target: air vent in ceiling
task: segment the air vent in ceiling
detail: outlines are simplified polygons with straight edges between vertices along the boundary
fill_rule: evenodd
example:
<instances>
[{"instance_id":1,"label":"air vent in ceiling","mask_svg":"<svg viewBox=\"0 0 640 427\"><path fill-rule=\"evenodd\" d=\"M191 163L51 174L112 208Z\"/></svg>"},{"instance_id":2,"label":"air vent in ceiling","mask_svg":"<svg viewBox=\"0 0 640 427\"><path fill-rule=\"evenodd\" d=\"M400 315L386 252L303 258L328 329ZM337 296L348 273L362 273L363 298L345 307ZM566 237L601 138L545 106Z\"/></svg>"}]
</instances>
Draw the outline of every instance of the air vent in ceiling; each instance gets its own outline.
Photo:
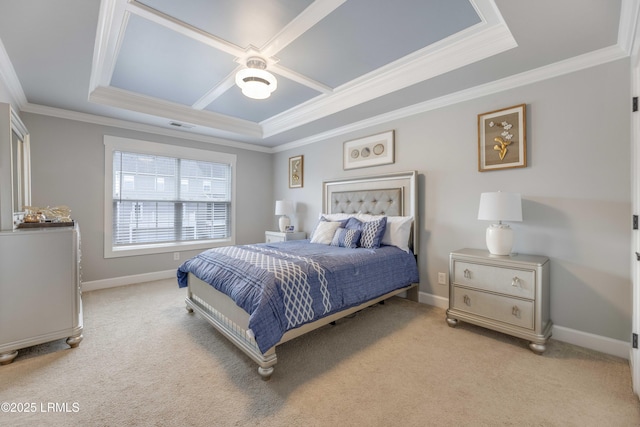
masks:
<instances>
[{"instance_id":1,"label":"air vent in ceiling","mask_svg":"<svg viewBox=\"0 0 640 427\"><path fill-rule=\"evenodd\" d=\"M184 128L190 129L195 127L195 125L188 124L172 121L168 123L170 124L170 125L175 127Z\"/></svg>"}]
</instances>

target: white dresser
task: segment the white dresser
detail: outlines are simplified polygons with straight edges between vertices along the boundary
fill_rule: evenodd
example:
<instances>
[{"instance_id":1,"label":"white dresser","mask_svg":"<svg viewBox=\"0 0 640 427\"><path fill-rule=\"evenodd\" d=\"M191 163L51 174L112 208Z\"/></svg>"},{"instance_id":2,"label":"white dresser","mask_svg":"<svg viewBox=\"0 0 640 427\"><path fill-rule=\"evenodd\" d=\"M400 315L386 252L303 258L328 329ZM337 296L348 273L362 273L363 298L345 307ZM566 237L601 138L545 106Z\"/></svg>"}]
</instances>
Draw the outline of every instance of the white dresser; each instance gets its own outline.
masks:
<instances>
[{"instance_id":1,"label":"white dresser","mask_svg":"<svg viewBox=\"0 0 640 427\"><path fill-rule=\"evenodd\" d=\"M19 349L67 337L66 343L73 347L77 347L82 339L83 323L80 281L80 229L76 226L29 229L0 232L0 364L8 364L16 357Z\"/></svg>"},{"instance_id":2,"label":"white dresser","mask_svg":"<svg viewBox=\"0 0 640 427\"><path fill-rule=\"evenodd\" d=\"M459 321L464 321L522 338L530 341L529 347L536 353L541 354L545 351L547 341L551 335L552 325L550 314L549 261L547 257L521 254L514 254L507 256L491 256L488 251L475 249L461 249L450 254L450 286L449 307L446 318L449 326L455 327Z\"/></svg>"},{"instance_id":3,"label":"white dresser","mask_svg":"<svg viewBox=\"0 0 640 427\"><path fill-rule=\"evenodd\" d=\"M269 231L265 231L265 242L268 243L281 242L293 240L302 240L306 238L306 232L289 232Z\"/></svg>"}]
</instances>

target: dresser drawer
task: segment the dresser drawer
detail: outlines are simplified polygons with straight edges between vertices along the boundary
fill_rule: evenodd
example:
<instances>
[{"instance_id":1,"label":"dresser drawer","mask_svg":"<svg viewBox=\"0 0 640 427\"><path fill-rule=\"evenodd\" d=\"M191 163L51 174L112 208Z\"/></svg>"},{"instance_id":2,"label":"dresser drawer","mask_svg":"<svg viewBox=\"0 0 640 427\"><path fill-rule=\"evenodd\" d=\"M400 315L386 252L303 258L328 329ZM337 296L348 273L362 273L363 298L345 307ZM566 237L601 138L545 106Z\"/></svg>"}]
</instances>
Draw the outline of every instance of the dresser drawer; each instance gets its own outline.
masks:
<instances>
[{"instance_id":1,"label":"dresser drawer","mask_svg":"<svg viewBox=\"0 0 640 427\"><path fill-rule=\"evenodd\" d=\"M284 235L280 235L269 233L265 233L265 242L268 243L283 242L285 241L285 237Z\"/></svg>"},{"instance_id":2,"label":"dresser drawer","mask_svg":"<svg viewBox=\"0 0 640 427\"><path fill-rule=\"evenodd\" d=\"M532 301L510 298L505 296L487 293L454 286L452 308L461 311L521 327L529 329L534 329L534 302Z\"/></svg>"},{"instance_id":3,"label":"dresser drawer","mask_svg":"<svg viewBox=\"0 0 640 427\"><path fill-rule=\"evenodd\" d=\"M455 260L453 264L453 283L468 287L530 299L534 299L535 295L536 272L531 270L524 270L505 267L492 266Z\"/></svg>"}]
</instances>

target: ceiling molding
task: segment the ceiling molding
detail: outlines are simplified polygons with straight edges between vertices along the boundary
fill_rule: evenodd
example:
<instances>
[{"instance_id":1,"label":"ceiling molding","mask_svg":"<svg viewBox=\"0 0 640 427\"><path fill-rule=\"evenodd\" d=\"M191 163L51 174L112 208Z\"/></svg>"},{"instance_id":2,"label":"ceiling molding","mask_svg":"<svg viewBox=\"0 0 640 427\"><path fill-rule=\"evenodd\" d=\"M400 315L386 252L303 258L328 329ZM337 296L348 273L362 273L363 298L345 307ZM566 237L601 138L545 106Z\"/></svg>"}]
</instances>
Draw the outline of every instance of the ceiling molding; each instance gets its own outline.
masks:
<instances>
[{"instance_id":1,"label":"ceiling molding","mask_svg":"<svg viewBox=\"0 0 640 427\"><path fill-rule=\"evenodd\" d=\"M165 27L175 32L207 45L216 49L237 57L242 57L245 53L245 49L227 41L219 38L198 28L156 10L134 0L130 0L127 7L128 11L157 24ZM126 25L122 25L123 30L126 29Z\"/></svg>"},{"instance_id":2,"label":"ceiling molding","mask_svg":"<svg viewBox=\"0 0 640 427\"><path fill-rule=\"evenodd\" d=\"M332 88L326 85L316 81L296 72L285 67L277 63L275 63L269 67L269 71L273 71L274 73L293 81L308 87L322 94L328 94L333 92Z\"/></svg>"},{"instance_id":3,"label":"ceiling molding","mask_svg":"<svg viewBox=\"0 0 640 427\"><path fill-rule=\"evenodd\" d=\"M369 128L419 114L435 110L456 104L557 77L628 57L624 49L619 46L615 45L542 67L471 88L393 111L321 133L289 143L283 144L273 148L274 153L280 152L308 145L349 133Z\"/></svg>"},{"instance_id":4,"label":"ceiling molding","mask_svg":"<svg viewBox=\"0 0 640 427\"><path fill-rule=\"evenodd\" d=\"M101 0L100 7L92 64L88 93L93 92L98 86L109 86L115 66L117 55L120 49L128 16L125 3L115 0Z\"/></svg>"},{"instance_id":5,"label":"ceiling molding","mask_svg":"<svg viewBox=\"0 0 640 427\"><path fill-rule=\"evenodd\" d=\"M6 86L13 103L21 110L23 106L27 104L27 99L15 70L1 40L0 41L0 80L2 80Z\"/></svg>"},{"instance_id":6,"label":"ceiling molding","mask_svg":"<svg viewBox=\"0 0 640 427\"><path fill-rule=\"evenodd\" d=\"M180 104L173 103L111 87L98 87L90 94L89 101L104 105L126 109L169 119L217 129L231 134L258 137L262 137L261 127L256 123L203 110L196 110Z\"/></svg>"},{"instance_id":7,"label":"ceiling molding","mask_svg":"<svg viewBox=\"0 0 640 427\"><path fill-rule=\"evenodd\" d=\"M274 153L272 148L241 142L234 140L198 134L191 131L183 131L171 129L167 129L157 126L128 121L120 119L116 119L103 116L77 112L63 109L27 103L21 111L36 114L81 122L124 129L177 138L192 141L202 142L239 149L267 153Z\"/></svg>"},{"instance_id":8,"label":"ceiling molding","mask_svg":"<svg viewBox=\"0 0 640 427\"><path fill-rule=\"evenodd\" d=\"M314 98L299 106L262 121L264 137L269 137L384 95L434 77L516 47L517 43L508 28L501 19L494 19L476 25L464 31L458 33L343 85L335 89L333 93L327 96Z\"/></svg>"},{"instance_id":9,"label":"ceiling molding","mask_svg":"<svg viewBox=\"0 0 640 427\"><path fill-rule=\"evenodd\" d=\"M205 108L226 92L226 91L235 86L235 74L243 67L238 67L233 71L224 79L217 85L212 88L199 99L194 103L192 104L192 108L197 110L201 110Z\"/></svg>"},{"instance_id":10,"label":"ceiling molding","mask_svg":"<svg viewBox=\"0 0 640 427\"><path fill-rule=\"evenodd\" d=\"M618 44L627 54L631 55L638 28L638 18L640 7L640 2L637 0L622 0L621 7L619 28L618 35Z\"/></svg>"},{"instance_id":11,"label":"ceiling molding","mask_svg":"<svg viewBox=\"0 0 640 427\"><path fill-rule=\"evenodd\" d=\"M332 12L343 4L347 0L326 0L322 1L314 1L301 13L287 25L261 48L261 53L269 57L274 56L288 45L323 19Z\"/></svg>"},{"instance_id":12,"label":"ceiling molding","mask_svg":"<svg viewBox=\"0 0 640 427\"><path fill-rule=\"evenodd\" d=\"M25 112L95 124L197 141L265 153L277 153L323 141L331 138L365 129L426 112L534 83L621 59L628 56L623 48L617 45L572 58L553 64L451 94L373 117L322 133L271 148L222 138L198 134L193 131L181 131L101 116L82 113L24 102L20 109ZM0 63L2 63L2 54L0 50Z\"/></svg>"},{"instance_id":13,"label":"ceiling molding","mask_svg":"<svg viewBox=\"0 0 640 427\"><path fill-rule=\"evenodd\" d=\"M239 125L209 111L207 119L198 117L204 108L233 86L228 80L211 88L196 101L191 112L184 108L170 108L176 115L166 117L238 133L242 136L266 138L275 135L422 81L518 46L511 34L493 0L471 0L482 22L334 89L280 65L274 55L341 5L346 0L328 0L324 2L314 2L285 27L259 50L237 46L134 0L104 0L101 5L90 88L89 100L119 108L124 108L157 116L168 109L168 102L157 101L162 105L155 106L150 97L118 94L105 96L104 91L110 83L130 13L135 14L198 41L235 56L237 62L249 54L265 56L273 72L316 91L319 95L298 106L257 123ZM135 100L141 100L137 106Z\"/></svg>"}]
</instances>

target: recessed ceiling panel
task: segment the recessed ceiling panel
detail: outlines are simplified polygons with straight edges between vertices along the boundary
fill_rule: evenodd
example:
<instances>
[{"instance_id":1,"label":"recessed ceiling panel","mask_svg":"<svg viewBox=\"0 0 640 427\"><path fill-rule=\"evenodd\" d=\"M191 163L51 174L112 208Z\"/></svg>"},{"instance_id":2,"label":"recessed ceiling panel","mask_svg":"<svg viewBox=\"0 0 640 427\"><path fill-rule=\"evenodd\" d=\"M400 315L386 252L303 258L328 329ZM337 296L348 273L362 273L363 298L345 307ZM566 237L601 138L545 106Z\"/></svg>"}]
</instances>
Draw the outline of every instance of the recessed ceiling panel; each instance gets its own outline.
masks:
<instances>
[{"instance_id":1,"label":"recessed ceiling panel","mask_svg":"<svg viewBox=\"0 0 640 427\"><path fill-rule=\"evenodd\" d=\"M232 56L140 17L133 15L129 20L111 81L111 85L118 88L177 103L191 105L237 67Z\"/></svg>"},{"instance_id":2,"label":"recessed ceiling panel","mask_svg":"<svg viewBox=\"0 0 640 427\"><path fill-rule=\"evenodd\" d=\"M244 49L251 45L261 48L285 26L314 1L310 0L220 0L216 1L206 0L142 0L141 3L218 37Z\"/></svg>"},{"instance_id":3,"label":"recessed ceiling panel","mask_svg":"<svg viewBox=\"0 0 640 427\"><path fill-rule=\"evenodd\" d=\"M349 0L342 5L311 29L294 41L277 55L280 60L280 64L334 88L440 40L480 22L480 18L468 0L407 0L399 1L377 0Z\"/></svg>"},{"instance_id":4,"label":"recessed ceiling panel","mask_svg":"<svg viewBox=\"0 0 640 427\"><path fill-rule=\"evenodd\" d=\"M205 110L236 117L255 122L260 122L270 117L285 111L319 95L320 93L305 86L299 84L280 76L276 76L278 83L277 89L269 98L262 100L257 100L248 98L242 94L241 89L234 85L205 109Z\"/></svg>"}]
</instances>

